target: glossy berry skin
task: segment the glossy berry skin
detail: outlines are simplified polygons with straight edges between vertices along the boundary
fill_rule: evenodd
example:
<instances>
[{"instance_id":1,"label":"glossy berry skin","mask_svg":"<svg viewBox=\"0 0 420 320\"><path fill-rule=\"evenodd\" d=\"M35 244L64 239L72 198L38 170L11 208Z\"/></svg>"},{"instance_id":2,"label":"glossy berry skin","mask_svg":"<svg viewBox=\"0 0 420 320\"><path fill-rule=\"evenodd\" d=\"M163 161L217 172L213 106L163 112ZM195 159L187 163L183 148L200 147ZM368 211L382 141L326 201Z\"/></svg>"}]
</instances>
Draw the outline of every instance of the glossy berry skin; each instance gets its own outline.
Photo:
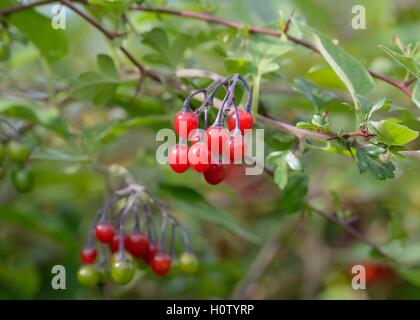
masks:
<instances>
[{"instance_id":1,"label":"glossy berry skin","mask_svg":"<svg viewBox=\"0 0 420 320\"><path fill-rule=\"evenodd\" d=\"M92 288L96 287L98 284L100 280L100 276L97 270L94 266L86 265L80 268L77 274L77 279L80 284L87 287Z\"/></svg>"},{"instance_id":2,"label":"glossy berry skin","mask_svg":"<svg viewBox=\"0 0 420 320\"><path fill-rule=\"evenodd\" d=\"M18 168L12 171L11 176L11 180L13 185L17 192L24 193L31 191L33 187L34 181L34 175L32 169L28 167L24 167L22 168Z\"/></svg>"},{"instance_id":3,"label":"glossy berry skin","mask_svg":"<svg viewBox=\"0 0 420 320\"><path fill-rule=\"evenodd\" d=\"M109 243L113 238L115 234L115 229L113 225L109 223L98 223L95 229L95 234L97 239L102 243Z\"/></svg>"},{"instance_id":4,"label":"glossy berry skin","mask_svg":"<svg viewBox=\"0 0 420 320\"><path fill-rule=\"evenodd\" d=\"M28 147L24 144L16 140L12 140L7 144L6 151L7 155L10 160L17 163L23 163L28 160L28 159L30 155L30 151Z\"/></svg>"},{"instance_id":5,"label":"glossy berry skin","mask_svg":"<svg viewBox=\"0 0 420 320\"><path fill-rule=\"evenodd\" d=\"M211 155L206 144L202 143L196 143L190 147L188 154L188 160L190 164L191 167L196 171L201 173L206 171L210 168L211 162Z\"/></svg>"},{"instance_id":6,"label":"glossy berry skin","mask_svg":"<svg viewBox=\"0 0 420 320\"><path fill-rule=\"evenodd\" d=\"M92 264L95 262L97 255L97 250L93 247L85 247L80 253L80 257L83 263L86 264Z\"/></svg>"},{"instance_id":7,"label":"glossy berry skin","mask_svg":"<svg viewBox=\"0 0 420 320\"><path fill-rule=\"evenodd\" d=\"M232 134L229 140L229 156L231 161L234 162L240 162L244 158L246 150L246 145L244 139L242 135Z\"/></svg>"},{"instance_id":8,"label":"glossy berry skin","mask_svg":"<svg viewBox=\"0 0 420 320\"><path fill-rule=\"evenodd\" d=\"M119 235L115 234L112 238L110 242L108 244L110 251L113 253L117 252L119 248L119 244L120 240L118 239L120 239ZM127 249L128 245L128 236L126 235L124 235L124 248Z\"/></svg>"},{"instance_id":9,"label":"glossy berry skin","mask_svg":"<svg viewBox=\"0 0 420 320\"><path fill-rule=\"evenodd\" d=\"M193 112L189 111L180 111L175 115L174 120L174 129L178 136L182 138L187 139L191 131L198 128L199 124L198 118Z\"/></svg>"},{"instance_id":10,"label":"glossy berry skin","mask_svg":"<svg viewBox=\"0 0 420 320\"><path fill-rule=\"evenodd\" d=\"M133 279L135 274L135 270L134 266L131 261L121 260L117 260L112 264L111 271L111 275L114 281L119 284L124 285L128 284Z\"/></svg>"},{"instance_id":11,"label":"glossy berry skin","mask_svg":"<svg viewBox=\"0 0 420 320\"><path fill-rule=\"evenodd\" d=\"M244 134L244 131L248 129L252 129L254 122L254 120L252 114L242 109L238 109L239 121L240 131L241 129L242 134ZM229 116L228 121L228 127L230 131L234 130L236 127L236 112L234 112Z\"/></svg>"},{"instance_id":12,"label":"glossy berry skin","mask_svg":"<svg viewBox=\"0 0 420 320\"><path fill-rule=\"evenodd\" d=\"M142 232L134 231L127 236L127 240L126 247L127 251L133 256L137 258L141 258L145 257L148 251L148 249L149 245L147 236L143 233Z\"/></svg>"},{"instance_id":13,"label":"glossy berry skin","mask_svg":"<svg viewBox=\"0 0 420 320\"><path fill-rule=\"evenodd\" d=\"M207 137L207 142L208 150L212 153L218 155L222 154L226 154L228 144L229 140L229 133L224 127L214 126L208 128L206 133Z\"/></svg>"},{"instance_id":14,"label":"glossy berry skin","mask_svg":"<svg viewBox=\"0 0 420 320\"><path fill-rule=\"evenodd\" d=\"M145 257L145 262L150 265L154 258L157 254L159 250L159 246L157 243L149 242L149 245L147 253Z\"/></svg>"},{"instance_id":15,"label":"glossy berry skin","mask_svg":"<svg viewBox=\"0 0 420 320\"><path fill-rule=\"evenodd\" d=\"M179 260L179 270L184 273L189 274L195 273L197 271L198 267L198 261L194 254L188 252L184 252L181 256Z\"/></svg>"},{"instance_id":16,"label":"glossy berry skin","mask_svg":"<svg viewBox=\"0 0 420 320\"><path fill-rule=\"evenodd\" d=\"M188 162L188 146L183 144L177 144L170 149L168 155L168 162L170 166L174 171L178 173L182 173L186 171L190 166Z\"/></svg>"},{"instance_id":17,"label":"glossy berry skin","mask_svg":"<svg viewBox=\"0 0 420 320\"><path fill-rule=\"evenodd\" d=\"M170 271L171 267L171 260L170 256L164 253L157 253L159 254L155 255L151 263L151 267L153 272L157 275L159 276L163 276L167 274Z\"/></svg>"},{"instance_id":18,"label":"glossy berry skin","mask_svg":"<svg viewBox=\"0 0 420 320\"><path fill-rule=\"evenodd\" d=\"M216 185L222 182L226 176L226 172L224 166L221 164L212 164L208 170L203 173L204 177L207 183L211 184L212 185Z\"/></svg>"}]
</instances>

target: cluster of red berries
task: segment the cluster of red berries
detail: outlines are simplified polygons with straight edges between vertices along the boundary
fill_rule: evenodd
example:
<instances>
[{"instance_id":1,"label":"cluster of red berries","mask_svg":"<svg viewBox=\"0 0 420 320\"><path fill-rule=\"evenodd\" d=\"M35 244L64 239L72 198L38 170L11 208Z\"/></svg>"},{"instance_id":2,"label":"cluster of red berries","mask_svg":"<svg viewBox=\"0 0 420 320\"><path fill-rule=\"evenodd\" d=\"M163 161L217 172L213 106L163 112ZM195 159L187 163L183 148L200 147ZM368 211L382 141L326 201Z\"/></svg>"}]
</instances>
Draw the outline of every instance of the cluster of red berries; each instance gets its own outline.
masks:
<instances>
[{"instance_id":1,"label":"cluster of red berries","mask_svg":"<svg viewBox=\"0 0 420 320\"><path fill-rule=\"evenodd\" d=\"M225 163L242 163L247 147L244 137L247 130L253 129L254 120L250 110L252 94L248 84L239 74L235 74L222 81L215 82L207 88L193 93L185 100L182 110L175 115L173 125L175 131L180 138L180 143L175 145L169 150L168 163L175 172L180 173L187 171L190 167L197 172L202 173L207 183L214 185L221 183L226 175ZM216 93L222 86L227 88L225 96L214 123L207 129L207 114L209 107L213 105L213 100ZM249 94L244 108L240 108L236 105L234 91L239 79ZM204 93L206 98L202 105L194 112L188 102L199 93ZM199 120L201 113L204 113L204 129L199 128ZM224 127L227 122L227 129ZM230 110L233 105L234 110Z\"/></svg>"},{"instance_id":2,"label":"cluster of red berries","mask_svg":"<svg viewBox=\"0 0 420 320\"><path fill-rule=\"evenodd\" d=\"M12 184L16 191L23 193L28 192L32 189L34 182L34 175L31 167L27 164L31 151L21 140L20 134L13 124L6 118L0 116L0 180L4 179L7 175L6 164L10 164L12 167L10 177Z\"/></svg>"},{"instance_id":3,"label":"cluster of red berries","mask_svg":"<svg viewBox=\"0 0 420 320\"><path fill-rule=\"evenodd\" d=\"M171 270L175 269L187 274L194 273L198 267L198 262L196 258L191 252L188 236L183 226L172 215L168 214L160 202L152 198L142 186L131 184L125 188L117 191L98 214L89 230L87 244L80 252L80 258L85 265L80 268L77 277L81 284L90 287L103 286L112 278L115 283L123 285L130 283L135 276L136 268L142 268L146 265L150 267L153 273L159 276L167 275ZM175 233L177 229L181 231L184 242L184 251L178 260L174 253L174 245ZM162 214L160 235L159 240L154 224L154 212L157 208ZM120 214L115 221L111 222L111 212L117 206L117 202L126 201L127 205L120 210ZM166 230L169 223L171 227L171 233L168 251L166 247ZM126 231L130 215L134 215L134 224L130 232ZM98 251L92 243L95 237L99 247L100 258L97 263Z\"/></svg>"}]
</instances>

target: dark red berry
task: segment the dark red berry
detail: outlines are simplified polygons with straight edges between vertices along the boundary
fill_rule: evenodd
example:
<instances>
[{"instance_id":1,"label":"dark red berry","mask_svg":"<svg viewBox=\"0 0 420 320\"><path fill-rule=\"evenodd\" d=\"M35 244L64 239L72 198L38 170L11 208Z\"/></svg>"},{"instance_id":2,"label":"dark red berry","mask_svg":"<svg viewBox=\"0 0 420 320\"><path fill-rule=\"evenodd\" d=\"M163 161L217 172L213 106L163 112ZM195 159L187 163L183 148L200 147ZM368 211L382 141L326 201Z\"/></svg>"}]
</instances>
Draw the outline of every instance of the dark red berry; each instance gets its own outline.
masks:
<instances>
[{"instance_id":1,"label":"dark red berry","mask_svg":"<svg viewBox=\"0 0 420 320\"><path fill-rule=\"evenodd\" d=\"M140 258L145 257L148 252L148 248L149 246L147 236L141 232L135 231L133 232L127 236L126 248L130 254L131 254L135 257Z\"/></svg>"},{"instance_id":2,"label":"dark red berry","mask_svg":"<svg viewBox=\"0 0 420 320\"><path fill-rule=\"evenodd\" d=\"M224 127L216 126L207 128L207 143L209 151L210 151L214 154L226 154L228 144L229 140L229 133Z\"/></svg>"},{"instance_id":3,"label":"dark red berry","mask_svg":"<svg viewBox=\"0 0 420 320\"><path fill-rule=\"evenodd\" d=\"M80 253L80 257L83 263L88 264L92 264L95 262L97 255L97 250L93 247L85 247Z\"/></svg>"},{"instance_id":4,"label":"dark red berry","mask_svg":"<svg viewBox=\"0 0 420 320\"><path fill-rule=\"evenodd\" d=\"M118 251L120 242L120 238L119 235L114 235L110 242L108 244L109 248L112 253L114 253ZM128 236L126 235L124 235L124 248L127 249L128 247Z\"/></svg>"},{"instance_id":5,"label":"dark red berry","mask_svg":"<svg viewBox=\"0 0 420 320\"><path fill-rule=\"evenodd\" d=\"M151 266L152 270L156 275L163 276L169 272L171 267L171 260L170 256L164 253L157 253L159 254L155 255L151 263Z\"/></svg>"},{"instance_id":6,"label":"dark red berry","mask_svg":"<svg viewBox=\"0 0 420 320\"><path fill-rule=\"evenodd\" d=\"M254 121L252 114L242 109L238 109L239 120L239 124L242 134L244 134L244 131L248 129L252 129ZM230 131L234 130L236 127L236 112L234 112L229 116L228 121L228 127Z\"/></svg>"},{"instance_id":7,"label":"dark red berry","mask_svg":"<svg viewBox=\"0 0 420 320\"><path fill-rule=\"evenodd\" d=\"M113 225L109 223L98 223L95 229L96 238L99 239L97 240L103 243L109 243L112 239L115 234L115 229Z\"/></svg>"},{"instance_id":8,"label":"dark red berry","mask_svg":"<svg viewBox=\"0 0 420 320\"><path fill-rule=\"evenodd\" d=\"M190 165L195 171L200 172L204 172L210 168L211 162L211 157L210 153L206 144L202 143L196 143L190 147L188 154L188 160L190 164Z\"/></svg>"},{"instance_id":9,"label":"dark red berry","mask_svg":"<svg viewBox=\"0 0 420 320\"><path fill-rule=\"evenodd\" d=\"M243 135L232 134L229 140L229 153L230 159L232 162L236 162L241 160L244 158L246 150L246 146Z\"/></svg>"},{"instance_id":10,"label":"dark red berry","mask_svg":"<svg viewBox=\"0 0 420 320\"><path fill-rule=\"evenodd\" d=\"M145 257L145 262L149 264L149 266L152 262L154 258L157 254L159 250L159 246L158 244L153 242L149 242L148 250Z\"/></svg>"},{"instance_id":11,"label":"dark red berry","mask_svg":"<svg viewBox=\"0 0 420 320\"><path fill-rule=\"evenodd\" d=\"M188 170L189 166L190 166L188 162L188 146L183 144L178 144L174 146L169 150L168 158L168 162L171 167L174 171L178 173L182 173Z\"/></svg>"},{"instance_id":12,"label":"dark red berry","mask_svg":"<svg viewBox=\"0 0 420 320\"><path fill-rule=\"evenodd\" d=\"M180 111L175 115L174 120L174 129L177 134L181 137L185 139L187 139L191 131L198 128L199 123L198 118L193 112L187 111Z\"/></svg>"},{"instance_id":13,"label":"dark red berry","mask_svg":"<svg viewBox=\"0 0 420 320\"><path fill-rule=\"evenodd\" d=\"M206 181L208 183L212 185L216 185L222 182L226 176L226 172L224 166L221 164L212 164L210 168L203 174Z\"/></svg>"}]
</instances>

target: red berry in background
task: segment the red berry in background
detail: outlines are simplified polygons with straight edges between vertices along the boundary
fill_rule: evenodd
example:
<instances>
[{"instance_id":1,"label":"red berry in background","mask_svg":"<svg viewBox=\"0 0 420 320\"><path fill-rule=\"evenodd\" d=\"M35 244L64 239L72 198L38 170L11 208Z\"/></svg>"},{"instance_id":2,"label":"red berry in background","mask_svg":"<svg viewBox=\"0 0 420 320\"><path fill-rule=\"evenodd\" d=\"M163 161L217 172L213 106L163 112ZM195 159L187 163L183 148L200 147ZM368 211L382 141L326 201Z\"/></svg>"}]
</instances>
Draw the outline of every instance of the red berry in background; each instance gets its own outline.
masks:
<instances>
[{"instance_id":1,"label":"red berry in background","mask_svg":"<svg viewBox=\"0 0 420 320\"><path fill-rule=\"evenodd\" d=\"M252 114L242 109L238 109L239 123L240 129L243 135L246 129L252 129L254 122L254 120ZM234 112L229 116L228 121L228 127L230 131L234 130L236 127L236 112Z\"/></svg>"},{"instance_id":2,"label":"red berry in background","mask_svg":"<svg viewBox=\"0 0 420 320\"><path fill-rule=\"evenodd\" d=\"M229 152L230 160L233 162L239 161L243 159L245 155L246 149L246 144L242 135L238 135L234 133L230 136L229 143Z\"/></svg>"},{"instance_id":3,"label":"red berry in background","mask_svg":"<svg viewBox=\"0 0 420 320\"><path fill-rule=\"evenodd\" d=\"M178 136L183 137L181 138L187 139L191 131L198 128L199 124L198 118L193 112L189 111L180 111L175 115L174 120L174 129Z\"/></svg>"},{"instance_id":4,"label":"red berry in background","mask_svg":"<svg viewBox=\"0 0 420 320\"><path fill-rule=\"evenodd\" d=\"M214 154L226 154L227 149L229 141L229 133L224 127L218 126L213 126L208 128L206 133L207 137L207 143L209 152L210 151Z\"/></svg>"},{"instance_id":5,"label":"red berry in background","mask_svg":"<svg viewBox=\"0 0 420 320\"><path fill-rule=\"evenodd\" d=\"M112 239L115 234L115 229L113 225L109 223L98 223L95 229L95 233L97 240L103 243L109 243Z\"/></svg>"},{"instance_id":6,"label":"red berry in background","mask_svg":"<svg viewBox=\"0 0 420 320\"><path fill-rule=\"evenodd\" d=\"M151 267L153 272L157 275L162 276L166 274L170 271L171 265L171 260L170 256L164 253L159 253L157 254L156 254L151 262Z\"/></svg>"},{"instance_id":7,"label":"red berry in background","mask_svg":"<svg viewBox=\"0 0 420 320\"><path fill-rule=\"evenodd\" d=\"M117 252L119 248L120 236L118 235L114 235L110 242L108 244L110 251L113 253ZM124 235L124 248L128 250L128 236L126 235Z\"/></svg>"},{"instance_id":8,"label":"red berry in background","mask_svg":"<svg viewBox=\"0 0 420 320\"><path fill-rule=\"evenodd\" d=\"M143 233L138 231L134 231L127 236L126 247L127 251L133 256L139 258L145 257L148 251L149 244L148 241L147 236Z\"/></svg>"},{"instance_id":9,"label":"red berry in background","mask_svg":"<svg viewBox=\"0 0 420 320\"><path fill-rule=\"evenodd\" d=\"M208 183L212 185L216 185L222 182L226 176L226 172L224 166L221 164L212 164L210 168L203 174L206 181Z\"/></svg>"},{"instance_id":10,"label":"red berry in background","mask_svg":"<svg viewBox=\"0 0 420 320\"><path fill-rule=\"evenodd\" d=\"M210 168L211 162L211 155L206 144L202 143L196 143L190 147L188 154L188 160L190 164L190 165L195 171L200 172L204 172Z\"/></svg>"},{"instance_id":11,"label":"red berry in background","mask_svg":"<svg viewBox=\"0 0 420 320\"><path fill-rule=\"evenodd\" d=\"M375 282L379 280L383 280L386 278L391 278L395 274L394 273L391 268L385 265L373 262L364 262L360 264L363 265L365 269L365 279L367 284Z\"/></svg>"},{"instance_id":12,"label":"red berry in background","mask_svg":"<svg viewBox=\"0 0 420 320\"><path fill-rule=\"evenodd\" d=\"M159 245L157 243L149 242L148 250L146 254L145 259L146 263L151 264L154 258L158 253L159 249Z\"/></svg>"},{"instance_id":13,"label":"red berry in background","mask_svg":"<svg viewBox=\"0 0 420 320\"><path fill-rule=\"evenodd\" d=\"M97 250L93 247L85 247L80 253L80 257L83 263L86 264L92 264L95 262L97 255Z\"/></svg>"},{"instance_id":14,"label":"red berry in background","mask_svg":"<svg viewBox=\"0 0 420 320\"><path fill-rule=\"evenodd\" d=\"M174 171L178 173L182 173L188 170L189 166L190 166L188 162L188 146L183 144L177 144L170 149L168 155L168 162L170 166Z\"/></svg>"}]
</instances>

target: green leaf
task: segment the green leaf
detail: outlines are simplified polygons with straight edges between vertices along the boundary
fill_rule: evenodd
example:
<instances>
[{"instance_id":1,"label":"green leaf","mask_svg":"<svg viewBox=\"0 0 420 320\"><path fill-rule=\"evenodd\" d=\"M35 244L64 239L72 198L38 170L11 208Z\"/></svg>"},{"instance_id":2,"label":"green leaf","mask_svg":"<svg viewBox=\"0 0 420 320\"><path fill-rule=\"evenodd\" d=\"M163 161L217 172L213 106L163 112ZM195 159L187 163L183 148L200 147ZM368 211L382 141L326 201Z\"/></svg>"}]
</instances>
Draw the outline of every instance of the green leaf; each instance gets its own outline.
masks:
<instances>
[{"instance_id":1,"label":"green leaf","mask_svg":"<svg viewBox=\"0 0 420 320\"><path fill-rule=\"evenodd\" d=\"M394 145L403 145L417 138L419 134L418 131L413 130L403 125L397 123L388 119L384 120L378 121L370 121L369 124L370 129L377 135L376 137L378 141L383 143L389 146Z\"/></svg>"},{"instance_id":2,"label":"green leaf","mask_svg":"<svg viewBox=\"0 0 420 320\"><path fill-rule=\"evenodd\" d=\"M230 213L214 206L209 202L199 193L196 190L189 187L164 184L166 185L161 185L162 191L170 196L171 203L176 210L189 214L205 221L213 223L222 226L227 230L245 239L254 243L259 243L260 239L255 235L245 229L234 219Z\"/></svg>"},{"instance_id":3,"label":"green leaf","mask_svg":"<svg viewBox=\"0 0 420 320\"><path fill-rule=\"evenodd\" d=\"M394 60L411 73L418 79L420 79L420 67L412 57L408 57L394 51L388 48L383 46L378 46Z\"/></svg>"},{"instance_id":4,"label":"green leaf","mask_svg":"<svg viewBox=\"0 0 420 320\"><path fill-rule=\"evenodd\" d=\"M117 123L107 127L104 131L96 135L96 140L102 143L108 143L114 140L123 134L127 132L127 130L135 128L141 126L148 126L158 124L168 127L170 126L170 118L167 114L163 116L155 116L139 117L133 118L123 122Z\"/></svg>"},{"instance_id":5,"label":"green leaf","mask_svg":"<svg viewBox=\"0 0 420 320\"><path fill-rule=\"evenodd\" d=\"M300 77L299 77L294 80L295 85L293 88L294 91L304 94L307 98L307 99L311 101L315 107L315 112L318 113L320 112L322 107L335 98L335 94L330 91L322 90L313 82Z\"/></svg>"},{"instance_id":6,"label":"green leaf","mask_svg":"<svg viewBox=\"0 0 420 320\"><path fill-rule=\"evenodd\" d=\"M12 24L31 41L48 60L56 60L61 58L67 54L69 50L66 36L64 30L56 30L52 28L51 19L43 15L42 15L31 9L28 9L23 11L12 14L7 17L7 20ZM18 2L13 0L2 0L0 3L0 8L11 7L18 4Z\"/></svg>"},{"instance_id":7,"label":"green leaf","mask_svg":"<svg viewBox=\"0 0 420 320\"><path fill-rule=\"evenodd\" d=\"M43 109L42 106L38 105L36 102L23 100L0 100L0 114L19 119L23 120L28 121L35 124L41 125L49 129L54 131L59 134L65 136L70 136L64 123L57 113L58 112Z\"/></svg>"},{"instance_id":8,"label":"green leaf","mask_svg":"<svg viewBox=\"0 0 420 320\"><path fill-rule=\"evenodd\" d=\"M320 32L310 27L299 24L300 28L306 33L311 35L316 46L324 58L346 86L355 101L357 95L364 96L368 94L374 87L374 81L364 66L359 61L349 54L343 49L337 45L330 39Z\"/></svg>"},{"instance_id":9,"label":"green leaf","mask_svg":"<svg viewBox=\"0 0 420 320\"><path fill-rule=\"evenodd\" d=\"M366 121L367 121L372 117L373 113L374 113L382 109L383 108L389 107L391 104L392 103L385 98L383 98L379 100L370 105L368 109L369 109L368 113L367 114Z\"/></svg>"},{"instance_id":10,"label":"green leaf","mask_svg":"<svg viewBox=\"0 0 420 320\"><path fill-rule=\"evenodd\" d=\"M286 186L288 181L288 166L285 158L283 156L277 163L274 173L274 178L273 176L274 181L279 187L282 191Z\"/></svg>"},{"instance_id":11,"label":"green leaf","mask_svg":"<svg viewBox=\"0 0 420 320\"><path fill-rule=\"evenodd\" d=\"M66 153L60 150L42 147L37 147L31 154L31 159L36 160L61 161L59 162L84 162L89 161L89 157L82 155L77 155Z\"/></svg>"},{"instance_id":12,"label":"green leaf","mask_svg":"<svg viewBox=\"0 0 420 320\"><path fill-rule=\"evenodd\" d=\"M410 283L416 286L419 286L420 288L420 268L407 268L401 267L397 269L397 272L406 280Z\"/></svg>"},{"instance_id":13,"label":"green leaf","mask_svg":"<svg viewBox=\"0 0 420 320\"><path fill-rule=\"evenodd\" d=\"M99 54L97 58L97 62L100 69L103 74L109 77L117 79L119 77L117 69L114 63L114 62L110 56L102 54Z\"/></svg>"},{"instance_id":14,"label":"green leaf","mask_svg":"<svg viewBox=\"0 0 420 320\"><path fill-rule=\"evenodd\" d=\"M370 145L360 148L358 148L356 154L356 160L360 173L363 173L369 170L374 177L380 180L384 180L387 178L394 178L395 167L392 162L384 162L380 159L380 155L385 153L387 151L380 147L374 145Z\"/></svg>"},{"instance_id":15,"label":"green leaf","mask_svg":"<svg viewBox=\"0 0 420 320\"><path fill-rule=\"evenodd\" d=\"M414 88L412 94L412 100L416 105L419 109L420 107L420 81L418 80L417 80Z\"/></svg>"},{"instance_id":16,"label":"green leaf","mask_svg":"<svg viewBox=\"0 0 420 320\"><path fill-rule=\"evenodd\" d=\"M81 74L74 84L74 94L78 97L83 100L91 100L97 104L106 104L114 95L118 87L122 82L121 80L110 78L102 74L97 73L93 72L87 72L82 74Z\"/></svg>"},{"instance_id":17,"label":"green leaf","mask_svg":"<svg viewBox=\"0 0 420 320\"><path fill-rule=\"evenodd\" d=\"M304 203L304 198L308 190L308 177L304 174L298 174L293 176L289 179L288 183L283 192L282 197L280 208L284 214L291 214L296 212L300 210L300 209Z\"/></svg>"},{"instance_id":18,"label":"green leaf","mask_svg":"<svg viewBox=\"0 0 420 320\"><path fill-rule=\"evenodd\" d=\"M243 58L227 58L224 60L224 64L227 72L231 74L238 73L242 74L243 75L251 74L256 72L256 67L250 60Z\"/></svg>"}]
</instances>

